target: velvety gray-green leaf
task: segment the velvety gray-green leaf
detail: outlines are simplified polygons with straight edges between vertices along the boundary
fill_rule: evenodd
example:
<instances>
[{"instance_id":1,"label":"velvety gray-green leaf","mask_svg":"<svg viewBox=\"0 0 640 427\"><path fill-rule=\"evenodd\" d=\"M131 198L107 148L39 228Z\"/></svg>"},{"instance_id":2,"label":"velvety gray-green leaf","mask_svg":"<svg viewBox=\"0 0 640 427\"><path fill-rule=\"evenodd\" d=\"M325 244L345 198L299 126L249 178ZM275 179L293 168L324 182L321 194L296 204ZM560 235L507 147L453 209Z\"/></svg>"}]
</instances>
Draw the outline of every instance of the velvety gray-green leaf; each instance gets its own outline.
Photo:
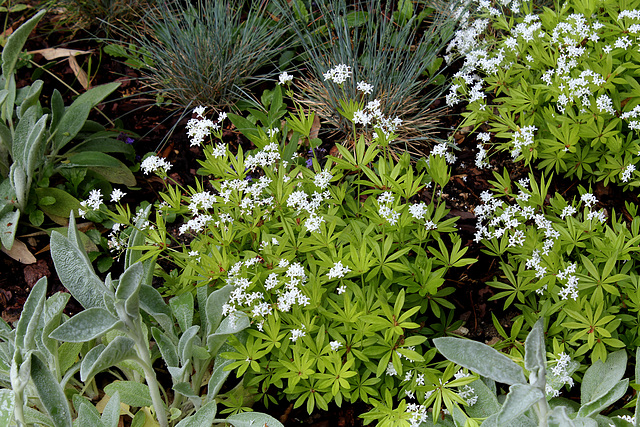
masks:
<instances>
[{"instance_id":1,"label":"velvety gray-green leaf","mask_svg":"<svg viewBox=\"0 0 640 427\"><path fill-rule=\"evenodd\" d=\"M499 425L507 425L507 423L523 414L533 405L545 397L543 392L538 388L528 384L515 384L510 387L510 390L502 407L498 414L497 421Z\"/></svg>"},{"instance_id":2,"label":"velvety gray-green leaf","mask_svg":"<svg viewBox=\"0 0 640 427\"><path fill-rule=\"evenodd\" d=\"M152 335L159 349L164 360L168 367L178 367L179 363L178 355L176 347L169 337L157 328L153 327L151 329Z\"/></svg>"},{"instance_id":3,"label":"velvety gray-green leaf","mask_svg":"<svg viewBox=\"0 0 640 427\"><path fill-rule=\"evenodd\" d=\"M233 288L231 285L227 285L211 293L208 297L206 303L207 335L214 333L220 324L222 317L222 306L228 301L230 293Z\"/></svg>"},{"instance_id":4,"label":"velvety gray-green leaf","mask_svg":"<svg viewBox=\"0 0 640 427\"><path fill-rule=\"evenodd\" d=\"M104 308L92 307L77 314L64 323L50 334L51 338L67 342L85 342L98 337L103 334L116 327L120 324L119 320L112 315Z\"/></svg>"},{"instance_id":5,"label":"velvety gray-green leaf","mask_svg":"<svg viewBox=\"0 0 640 427\"><path fill-rule=\"evenodd\" d=\"M101 419L102 423L104 427L117 427L119 423L120 417L120 394L116 391L110 398L108 403L104 407Z\"/></svg>"},{"instance_id":6,"label":"velvety gray-green leaf","mask_svg":"<svg viewBox=\"0 0 640 427\"><path fill-rule=\"evenodd\" d=\"M33 424L37 425L39 424L43 426L52 427L56 427L50 417L46 414L30 407L25 406L24 410L25 420L28 425L32 425Z\"/></svg>"},{"instance_id":7,"label":"velvety gray-green leaf","mask_svg":"<svg viewBox=\"0 0 640 427\"><path fill-rule=\"evenodd\" d=\"M125 310L127 314L133 318L137 318L139 315L139 292L143 277L143 267L141 263L135 263L126 270L120 277L115 295L117 299L125 301Z\"/></svg>"},{"instance_id":8,"label":"velvety gray-green leaf","mask_svg":"<svg viewBox=\"0 0 640 427\"><path fill-rule=\"evenodd\" d=\"M173 385L173 390L182 395L189 398L198 398L199 400L199 395L196 394L191 387L190 383L186 382L180 382Z\"/></svg>"},{"instance_id":9,"label":"velvety gray-green leaf","mask_svg":"<svg viewBox=\"0 0 640 427\"><path fill-rule=\"evenodd\" d=\"M84 426L103 427L104 426L101 420L99 412L93 408L91 404L84 402L86 403L81 404L78 412L78 416L75 421L74 425L78 427Z\"/></svg>"},{"instance_id":10,"label":"velvety gray-green leaf","mask_svg":"<svg viewBox=\"0 0 640 427\"><path fill-rule=\"evenodd\" d=\"M573 425L576 427L599 427L599 423L593 419L580 417L582 418L577 418L573 420Z\"/></svg>"},{"instance_id":11,"label":"velvety gray-green leaf","mask_svg":"<svg viewBox=\"0 0 640 427\"><path fill-rule=\"evenodd\" d=\"M44 163L44 146L45 140L44 138L46 121L49 115L43 115L35 124L33 128L29 134L26 148L25 169L27 172L28 177L32 178L37 167Z\"/></svg>"},{"instance_id":12,"label":"velvety gray-green leaf","mask_svg":"<svg viewBox=\"0 0 640 427\"><path fill-rule=\"evenodd\" d=\"M210 427L212 423L217 412L217 406L215 400L202 406L195 414L190 417L184 419L177 424L176 427ZM258 427L259 425L253 426Z\"/></svg>"},{"instance_id":13,"label":"velvety gray-green leaf","mask_svg":"<svg viewBox=\"0 0 640 427\"><path fill-rule=\"evenodd\" d=\"M103 307L104 303L103 294L105 291L102 281L97 277L85 252L72 242L81 239L76 235L75 222L71 215L69 229L73 231L68 233L70 239L57 232L52 232L50 244L51 250L51 255L57 272L63 284L82 306L86 308L99 307Z\"/></svg>"},{"instance_id":14,"label":"velvety gray-green leaf","mask_svg":"<svg viewBox=\"0 0 640 427\"><path fill-rule=\"evenodd\" d=\"M540 318L535 324L525 341L525 369L531 372L538 372L540 376L544 376L546 364L546 348L544 340L544 319Z\"/></svg>"},{"instance_id":15,"label":"velvety gray-green leaf","mask_svg":"<svg viewBox=\"0 0 640 427\"><path fill-rule=\"evenodd\" d=\"M276 427L283 427L282 423L267 414L256 412L245 412L243 413L235 414L230 416L226 419L224 421L236 427L253 427L257 426Z\"/></svg>"},{"instance_id":16,"label":"velvety gray-green leaf","mask_svg":"<svg viewBox=\"0 0 640 427\"><path fill-rule=\"evenodd\" d=\"M89 115L91 109L101 102L119 86L120 82L113 82L93 88L81 95L68 107L58 123L53 143L56 152L60 151L68 142L72 140L83 127Z\"/></svg>"},{"instance_id":17,"label":"velvety gray-green leaf","mask_svg":"<svg viewBox=\"0 0 640 427\"><path fill-rule=\"evenodd\" d=\"M193 293L187 292L177 296L170 298L169 305L182 331L186 331L193 325L194 303Z\"/></svg>"},{"instance_id":18,"label":"velvety gray-green leaf","mask_svg":"<svg viewBox=\"0 0 640 427\"><path fill-rule=\"evenodd\" d=\"M60 92L55 88L51 97L51 111L52 119L50 125L50 132L53 133L65 111L65 107L63 99Z\"/></svg>"},{"instance_id":19,"label":"velvety gray-green leaf","mask_svg":"<svg viewBox=\"0 0 640 427\"><path fill-rule=\"evenodd\" d=\"M50 333L59 326L63 311L70 297L68 293L57 292L45 301L44 314L44 326L40 335L40 342L43 346L42 351L48 353L48 357L52 358L57 356L59 343L49 337Z\"/></svg>"},{"instance_id":20,"label":"velvety gray-green leaf","mask_svg":"<svg viewBox=\"0 0 640 427\"><path fill-rule=\"evenodd\" d=\"M118 336L112 341L96 355L90 360L87 356L83 359L80 372L81 377L81 381L86 382L98 373L103 371L119 363L136 355L135 345L134 341L130 338L122 336Z\"/></svg>"},{"instance_id":21,"label":"velvety gray-green leaf","mask_svg":"<svg viewBox=\"0 0 640 427\"><path fill-rule=\"evenodd\" d=\"M9 426L10 420L12 419L14 410L15 403L15 399L13 391L8 389L0 389L0 425Z\"/></svg>"},{"instance_id":22,"label":"velvety gray-green leaf","mask_svg":"<svg viewBox=\"0 0 640 427\"><path fill-rule=\"evenodd\" d=\"M477 397L477 402L473 405L465 408L469 416L476 418L485 418L493 414L497 414L500 410L501 406L498 401L495 393L481 380L476 380L469 384Z\"/></svg>"},{"instance_id":23,"label":"velvety gray-green leaf","mask_svg":"<svg viewBox=\"0 0 640 427\"><path fill-rule=\"evenodd\" d=\"M199 329L199 325L194 325L185 331L180 337L178 344L178 354L182 363L182 364L186 364L191 358L192 352L192 344L197 335Z\"/></svg>"},{"instance_id":24,"label":"velvety gray-green leaf","mask_svg":"<svg viewBox=\"0 0 640 427\"><path fill-rule=\"evenodd\" d=\"M2 73L6 80L13 73L21 51L29 35L46 12L45 10L41 10L12 33L7 40L2 52Z\"/></svg>"},{"instance_id":25,"label":"velvety gray-green leaf","mask_svg":"<svg viewBox=\"0 0 640 427\"><path fill-rule=\"evenodd\" d=\"M68 402L60 385L46 366L37 356L32 355L31 368L31 377L41 402L57 427L72 427L71 413Z\"/></svg>"},{"instance_id":26,"label":"velvety gray-green leaf","mask_svg":"<svg viewBox=\"0 0 640 427\"><path fill-rule=\"evenodd\" d=\"M19 320L16 327L16 339L15 344L18 349L27 350L35 349L35 334L44 305L47 285L47 281L46 276L38 280L32 289L25 303Z\"/></svg>"},{"instance_id":27,"label":"velvety gray-green leaf","mask_svg":"<svg viewBox=\"0 0 640 427\"><path fill-rule=\"evenodd\" d=\"M13 157L12 152L12 148L13 140L11 132L7 126L4 123L0 122L0 148L6 150L9 154L9 155Z\"/></svg>"},{"instance_id":28,"label":"velvety gray-green leaf","mask_svg":"<svg viewBox=\"0 0 640 427\"><path fill-rule=\"evenodd\" d=\"M130 249L135 246L143 246L145 242L145 234L141 231L145 222L147 221L152 205L148 205L143 212L134 225L133 230L129 237L125 254L124 268L127 269L142 257L142 251L137 249Z\"/></svg>"},{"instance_id":29,"label":"velvety gray-green leaf","mask_svg":"<svg viewBox=\"0 0 640 427\"><path fill-rule=\"evenodd\" d=\"M4 247L8 250L12 248L15 237L19 219L20 217L20 210L16 210L5 214L0 218L0 241Z\"/></svg>"},{"instance_id":30,"label":"velvety gray-green leaf","mask_svg":"<svg viewBox=\"0 0 640 427\"><path fill-rule=\"evenodd\" d=\"M437 349L449 360L472 371L501 383L512 385L517 384L525 384L526 382L522 368L506 356L486 345L475 341L449 337L435 338L433 341Z\"/></svg>"},{"instance_id":31,"label":"velvety gray-green leaf","mask_svg":"<svg viewBox=\"0 0 640 427\"><path fill-rule=\"evenodd\" d=\"M627 391L629 383L629 379L625 379L620 381L607 391L608 392L594 400L582 405L578 412L578 417L591 417L619 400Z\"/></svg>"},{"instance_id":32,"label":"velvety gray-green leaf","mask_svg":"<svg viewBox=\"0 0 640 427\"><path fill-rule=\"evenodd\" d=\"M549 414L548 419L548 427L574 427L573 421L570 419L564 406L559 406L554 408Z\"/></svg>"},{"instance_id":33,"label":"velvety gray-green leaf","mask_svg":"<svg viewBox=\"0 0 640 427\"><path fill-rule=\"evenodd\" d=\"M216 358L216 360L212 374L209 380L208 387L207 400L213 400L217 395L224 384L229 375L230 375L231 371L225 371L224 368L235 361L231 359Z\"/></svg>"},{"instance_id":34,"label":"velvety gray-green leaf","mask_svg":"<svg viewBox=\"0 0 640 427\"><path fill-rule=\"evenodd\" d=\"M143 384L133 381L116 381L104 387L105 393L112 396L117 392L119 392L121 402L128 405L136 407L143 407L152 406L152 400L147 386Z\"/></svg>"},{"instance_id":35,"label":"velvety gray-green leaf","mask_svg":"<svg viewBox=\"0 0 640 427\"><path fill-rule=\"evenodd\" d=\"M166 333L173 335L173 322L170 317L171 316L171 312L168 306L167 306L159 292L151 286L147 285L143 285L140 289L140 308L153 317L160 325Z\"/></svg>"},{"instance_id":36,"label":"velvety gray-green leaf","mask_svg":"<svg viewBox=\"0 0 640 427\"><path fill-rule=\"evenodd\" d=\"M20 117L22 112L27 111L27 109L34 105L38 102L40 94L42 90L43 86L43 80L36 80L29 88L27 94L16 111L18 117Z\"/></svg>"},{"instance_id":37,"label":"velvety gray-green leaf","mask_svg":"<svg viewBox=\"0 0 640 427\"><path fill-rule=\"evenodd\" d=\"M15 127L13 139L12 149L14 162L17 162L25 168L27 161L27 154L29 147L28 142L29 136L33 129L36 122L40 117L37 117L37 108L33 105L31 108L27 109Z\"/></svg>"},{"instance_id":38,"label":"velvety gray-green leaf","mask_svg":"<svg viewBox=\"0 0 640 427\"><path fill-rule=\"evenodd\" d=\"M625 349L609 353L605 362L598 360L591 365L584 374L583 381L581 387L581 404L584 405L601 397L606 394L616 386L622 378L626 369L627 357Z\"/></svg>"}]
</instances>

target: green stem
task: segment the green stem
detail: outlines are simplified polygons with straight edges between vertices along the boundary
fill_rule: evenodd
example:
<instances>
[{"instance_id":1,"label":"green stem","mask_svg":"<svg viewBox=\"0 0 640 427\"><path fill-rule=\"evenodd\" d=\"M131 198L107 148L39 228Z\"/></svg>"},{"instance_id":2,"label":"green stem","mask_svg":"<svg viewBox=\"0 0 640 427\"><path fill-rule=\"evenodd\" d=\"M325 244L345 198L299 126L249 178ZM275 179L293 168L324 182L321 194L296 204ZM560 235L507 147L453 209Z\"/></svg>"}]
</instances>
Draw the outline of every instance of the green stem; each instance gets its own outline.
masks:
<instances>
[{"instance_id":1,"label":"green stem","mask_svg":"<svg viewBox=\"0 0 640 427\"><path fill-rule=\"evenodd\" d=\"M137 360L145 372L145 377L149 390L158 422L161 427L168 427L168 420L163 401L159 391L159 385L151 362L147 343L137 339L135 344L138 355Z\"/></svg>"}]
</instances>

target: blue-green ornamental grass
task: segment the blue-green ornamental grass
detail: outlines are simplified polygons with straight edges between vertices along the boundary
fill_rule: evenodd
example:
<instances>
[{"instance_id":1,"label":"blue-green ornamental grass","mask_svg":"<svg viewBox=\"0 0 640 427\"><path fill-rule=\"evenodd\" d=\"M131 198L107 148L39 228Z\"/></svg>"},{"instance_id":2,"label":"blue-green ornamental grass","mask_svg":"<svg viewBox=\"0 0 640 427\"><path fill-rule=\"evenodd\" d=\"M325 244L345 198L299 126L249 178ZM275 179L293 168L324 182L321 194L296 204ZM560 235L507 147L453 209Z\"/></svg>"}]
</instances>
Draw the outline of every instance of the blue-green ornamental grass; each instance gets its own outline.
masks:
<instances>
[{"instance_id":1,"label":"blue-green ornamental grass","mask_svg":"<svg viewBox=\"0 0 640 427\"><path fill-rule=\"evenodd\" d=\"M463 65L455 75L447 99L449 106L466 101L465 119L461 126L472 126L477 132L478 146L477 167L486 166L487 148L509 152L514 160L543 169L547 175L553 172L590 181L614 182L627 188L640 185L636 169L639 154L640 102L638 34L640 30L639 1L566 1L552 9L534 10L533 3L509 1L494 5L487 1L473 2L472 9L461 8L456 11L460 16L459 29L447 49L449 62L460 56Z\"/></svg>"}]
</instances>

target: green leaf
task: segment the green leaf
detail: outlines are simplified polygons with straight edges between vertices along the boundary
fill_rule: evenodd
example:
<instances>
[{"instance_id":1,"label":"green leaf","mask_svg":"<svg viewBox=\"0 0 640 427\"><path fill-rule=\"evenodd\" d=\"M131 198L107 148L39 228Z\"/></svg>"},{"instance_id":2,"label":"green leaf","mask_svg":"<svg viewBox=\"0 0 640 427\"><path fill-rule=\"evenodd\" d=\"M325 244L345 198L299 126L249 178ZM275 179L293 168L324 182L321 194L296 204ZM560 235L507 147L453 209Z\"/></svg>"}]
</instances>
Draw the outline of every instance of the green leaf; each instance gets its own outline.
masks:
<instances>
[{"instance_id":1,"label":"green leaf","mask_svg":"<svg viewBox=\"0 0 640 427\"><path fill-rule=\"evenodd\" d=\"M31 224L35 227L39 227L44 221L44 214L40 209L33 211L29 214L29 220Z\"/></svg>"},{"instance_id":2,"label":"green leaf","mask_svg":"<svg viewBox=\"0 0 640 427\"><path fill-rule=\"evenodd\" d=\"M204 405L193 415L184 419L177 424L176 427L210 427L215 416L217 412L217 406L215 400ZM254 427L258 427L257 425Z\"/></svg>"},{"instance_id":3,"label":"green leaf","mask_svg":"<svg viewBox=\"0 0 640 427\"><path fill-rule=\"evenodd\" d=\"M274 418L266 414L257 412L242 412L244 413L235 414L228 417L228 418L223 421L237 427L254 427L258 426L279 427L284 427L283 424Z\"/></svg>"},{"instance_id":4,"label":"green leaf","mask_svg":"<svg viewBox=\"0 0 640 427\"><path fill-rule=\"evenodd\" d=\"M151 331L154 339L159 349L164 360L168 367L179 367L179 361L176 347L169 337L163 333L158 328L152 327Z\"/></svg>"},{"instance_id":5,"label":"green leaf","mask_svg":"<svg viewBox=\"0 0 640 427\"><path fill-rule=\"evenodd\" d=\"M113 397L117 391L120 395L121 402L127 405L137 407L145 407L152 406L153 403L149 392L149 388L145 385L134 381L115 381L104 387L105 393Z\"/></svg>"},{"instance_id":6,"label":"green leaf","mask_svg":"<svg viewBox=\"0 0 640 427\"><path fill-rule=\"evenodd\" d=\"M13 74L17 62L21 51L29 35L46 12L45 10L42 10L23 24L15 31L8 38L2 52L2 74L6 80L5 89L8 84L9 76Z\"/></svg>"},{"instance_id":7,"label":"green leaf","mask_svg":"<svg viewBox=\"0 0 640 427\"><path fill-rule=\"evenodd\" d=\"M95 407L89 403L83 401L80 405L77 418L74 424L77 426L89 426L104 427L99 413Z\"/></svg>"},{"instance_id":8,"label":"green leaf","mask_svg":"<svg viewBox=\"0 0 640 427\"><path fill-rule=\"evenodd\" d=\"M151 204L146 207L138 219L128 240L125 256L124 268L127 269L142 257L142 251L131 249L133 247L138 247L143 246L146 238L145 233L141 231L145 222L147 221L152 206ZM169 310L167 310L167 315L169 314Z\"/></svg>"},{"instance_id":9,"label":"green leaf","mask_svg":"<svg viewBox=\"0 0 640 427\"><path fill-rule=\"evenodd\" d=\"M627 359L626 350L619 350L608 355L606 361L598 360L585 372L581 388L581 404L584 405L596 400L605 395L617 385L622 378L626 369L626 365Z\"/></svg>"},{"instance_id":10,"label":"green leaf","mask_svg":"<svg viewBox=\"0 0 640 427\"><path fill-rule=\"evenodd\" d=\"M91 349L82 360L80 372L81 381L85 383L98 373L103 371L119 363L136 355L135 342L130 338L122 336L118 336L106 346L97 346Z\"/></svg>"},{"instance_id":11,"label":"green leaf","mask_svg":"<svg viewBox=\"0 0 640 427\"><path fill-rule=\"evenodd\" d=\"M495 392L490 389L482 380L477 380L469 384L469 385L473 390L478 399L476 404L465 408L466 412L472 417L477 418L485 418L493 414L497 414L500 410L501 406L497 400Z\"/></svg>"},{"instance_id":12,"label":"green leaf","mask_svg":"<svg viewBox=\"0 0 640 427\"><path fill-rule=\"evenodd\" d=\"M68 238L55 231L51 233L50 250L58 276L65 287L84 308L104 307L103 295L105 288L102 282L96 275L85 251L81 247L82 243L75 225L75 218L70 214Z\"/></svg>"},{"instance_id":13,"label":"green leaf","mask_svg":"<svg viewBox=\"0 0 640 427\"><path fill-rule=\"evenodd\" d=\"M191 387L190 383L186 382L178 382L180 383L175 383L172 388L173 390L182 395L189 398L199 398L199 396L198 395L194 393L193 389Z\"/></svg>"},{"instance_id":14,"label":"green leaf","mask_svg":"<svg viewBox=\"0 0 640 427\"><path fill-rule=\"evenodd\" d=\"M66 398L61 386L55 379L53 375L42 361L34 354L31 355L31 378L35 387L42 404L52 419L56 427L72 427L71 412Z\"/></svg>"},{"instance_id":15,"label":"green leaf","mask_svg":"<svg viewBox=\"0 0 640 427\"><path fill-rule=\"evenodd\" d=\"M75 315L56 329L50 335L51 338L67 342L86 342L99 336L120 325L119 320L113 316L110 312L102 308L94 307L83 311Z\"/></svg>"},{"instance_id":16,"label":"green leaf","mask_svg":"<svg viewBox=\"0 0 640 427\"><path fill-rule=\"evenodd\" d=\"M118 81L107 84L95 87L81 95L67 108L64 114L61 118L56 128L53 143L54 150L58 152L69 142L74 138L83 127L89 115L91 109L94 107L121 85Z\"/></svg>"},{"instance_id":17,"label":"green leaf","mask_svg":"<svg viewBox=\"0 0 640 427\"><path fill-rule=\"evenodd\" d=\"M16 210L5 214L0 218L0 241L3 247L9 250L12 248L20 216L20 210Z\"/></svg>"},{"instance_id":18,"label":"green leaf","mask_svg":"<svg viewBox=\"0 0 640 427\"><path fill-rule=\"evenodd\" d=\"M131 187L136 185L136 181L134 176L130 169L123 163L119 160L105 153L94 151L88 151L72 154L69 158L69 162L68 167L85 167L112 183L125 185Z\"/></svg>"},{"instance_id":19,"label":"green leaf","mask_svg":"<svg viewBox=\"0 0 640 427\"><path fill-rule=\"evenodd\" d=\"M534 371L536 373L536 377L532 384L533 385L544 379L546 368L546 349L544 339L544 333L543 329L544 325L544 318L540 318L535 324L525 341L525 369L533 373Z\"/></svg>"},{"instance_id":20,"label":"green leaf","mask_svg":"<svg viewBox=\"0 0 640 427\"><path fill-rule=\"evenodd\" d=\"M80 202L74 197L66 191L53 187L47 188L36 188L35 191L38 198L38 205L43 212L50 216L54 216L64 218L68 218L72 211L76 211L81 208Z\"/></svg>"},{"instance_id":21,"label":"green leaf","mask_svg":"<svg viewBox=\"0 0 640 427\"><path fill-rule=\"evenodd\" d=\"M231 372L230 370L225 370L225 367L229 365L235 361L232 359L216 358L213 371L208 383L207 400L211 400L215 399L218 393L224 384Z\"/></svg>"},{"instance_id":22,"label":"green leaf","mask_svg":"<svg viewBox=\"0 0 640 427\"><path fill-rule=\"evenodd\" d=\"M117 299L125 301L125 312L133 319L137 319L139 316L139 292L142 282L144 272L142 264L138 262L128 268L120 277L115 295Z\"/></svg>"},{"instance_id":23,"label":"green leaf","mask_svg":"<svg viewBox=\"0 0 640 427\"><path fill-rule=\"evenodd\" d=\"M512 385L504 403L497 417L496 422L500 425L508 425L509 421L513 420L523 414L533 405L545 397L544 393L538 388L528 384L516 384Z\"/></svg>"},{"instance_id":24,"label":"green leaf","mask_svg":"<svg viewBox=\"0 0 640 427\"><path fill-rule=\"evenodd\" d=\"M206 306L207 330L207 335L213 333L218 327L222 319L222 306L228 301L230 293L234 287L230 285L227 285L213 292L207 297Z\"/></svg>"},{"instance_id":25,"label":"green leaf","mask_svg":"<svg viewBox=\"0 0 640 427\"><path fill-rule=\"evenodd\" d=\"M119 392L116 391L111 397L108 402L105 406L102 413L101 420L103 427L117 427L119 423L121 406L120 405L120 397Z\"/></svg>"},{"instance_id":26,"label":"green leaf","mask_svg":"<svg viewBox=\"0 0 640 427\"><path fill-rule=\"evenodd\" d=\"M607 389L606 393L596 399L582 405L578 412L578 417L591 417L621 399L627 391L629 383L629 379L625 379L620 381L611 388Z\"/></svg>"},{"instance_id":27,"label":"green leaf","mask_svg":"<svg viewBox=\"0 0 640 427\"><path fill-rule=\"evenodd\" d=\"M498 382L511 385L518 384L526 384L526 380L522 368L506 356L500 353L494 349L482 343L450 337L441 337L433 340L436 347L447 359L474 372Z\"/></svg>"}]
</instances>

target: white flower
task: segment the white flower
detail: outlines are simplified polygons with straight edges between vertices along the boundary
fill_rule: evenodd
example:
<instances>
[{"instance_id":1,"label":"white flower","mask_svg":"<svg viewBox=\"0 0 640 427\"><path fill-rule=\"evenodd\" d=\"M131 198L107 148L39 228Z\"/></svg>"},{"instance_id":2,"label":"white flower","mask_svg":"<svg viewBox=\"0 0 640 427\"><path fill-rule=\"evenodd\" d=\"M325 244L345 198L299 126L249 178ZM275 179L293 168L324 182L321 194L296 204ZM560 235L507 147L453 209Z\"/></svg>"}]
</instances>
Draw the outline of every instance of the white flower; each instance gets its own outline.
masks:
<instances>
[{"instance_id":1,"label":"white flower","mask_svg":"<svg viewBox=\"0 0 640 427\"><path fill-rule=\"evenodd\" d=\"M338 64L337 66L329 70L325 74L323 72L324 80L330 80L337 84L341 84L345 82L347 78L351 77L352 72L350 67L344 64Z\"/></svg>"},{"instance_id":2,"label":"white flower","mask_svg":"<svg viewBox=\"0 0 640 427\"><path fill-rule=\"evenodd\" d=\"M284 84L293 80L293 76L288 74L286 71L279 75L279 83L277 84L281 85Z\"/></svg>"},{"instance_id":3,"label":"white flower","mask_svg":"<svg viewBox=\"0 0 640 427\"><path fill-rule=\"evenodd\" d=\"M337 261L339 262L335 262L333 267L332 267L327 275L329 279L340 278L344 277L344 275L352 271L347 267L342 265L342 261Z\"/></svg>"},{"instance_id":4,"label":"white flower","mask_svg":"<svg viewBox=\"0 0 640 427\"><path fill-rule=\"evenodd\" d=\"M85 201L83 202L83 206L87 206L93 209L94 210L98 210L103 203L102 198L101 190L99 189L95 189L90 191L89 198Z\"/></svg>"},{"instance_id":5,"label":"white flower","mask_svg":"<svg viewBox=\"0 0 640 427\"><path fill-rule=\"evenodd\" d=\"M357 83L357 90L358 90L366 94L371 94L373 90L373 86L363 81L361 81Z\"/></svg>"},{"instance_id":6,"label":"white flower","mask_svg":"<svg viewBox=\"0 0 640 427\"><path fill-rule=\"evenodd\" d=\"M621 178L622 182L628 182L631 178L633 173L636 169L635 165L633 164L629 164L622 173Z\"/></svg>"},{"instance_id":7,"label":"white flower","mask_svg":"<svg viewBox=\"0 0 640 427\"><path fill-rule=\"evenodd\" d=\"M110 201L113 202L118 202L126 193L121 191L120 189L115 189L111 192L110 197Z\"/></svg>"},{"instance_id":8,"label":"white flower","mask_svg":"<svg viewBox=\"0 0 640 427\"><path fill-rule=\"evenodd\" d=\"M195 108L194 107L193 113L197 115L199 117L204 118L203 114L206 108L205 106L199 106Z\"/></svg>"},{"instance_id":9,"label":"white flower","mask_svg":"<svg viewBox=\"0 0 640 427\"><path fill-rule=\"evenodd\" d=\"M394 376L397 375L397 372L392 362L389 362L386 369L386 375L390 376Z\"/></svg>"},{"instance_id":10,"label":"white flower","mask_svg":"<svg viewBox=\"0 0 640 427\"><path fill-rule=\"evenodd\" d=\"M336 290L338 294L339 295L344 294L342 293L346 292L346 285L341 285L341 286L336 289Z\"/></svg>"},{"instance_id":11,"label":"white flower","mask_svg":"<svg viewBox=\"0 0 640 427\"><path fill-rule=\"evenodd\" d=\"M144 173L144 174L148 174L152 172L155 172L161 169L166 173L172 166L166 159L153 155L148 157L141 163L141 167Z\"/></svg>"},{"instance_id":12,"label":"white flower","mask_svg":"<svg viewBox=\"0 0 640 427\"><path fill-rule=\"evenodd\" d=\"M343 343L342 343L338 341L332 341L330 342L330 346L332 350L332 351L336 351L343 346Z\"/></svg>"},{"instance_id":13,"label":"white flower","mask_svg":"<svg viewBox=\"0 0 640 427\"><path fill-rule=\"evenodd\" d=\"M325 170L315 175L314 180L314 184L318 187L323 190L328 186L330 181L333 177L329 172Z\"/></svg>"},{"instance_id":14,"label":"white flower","mask_svg":"<svg viewBox=\"0 0 640 427\"><path fill-rule=\"evenodd\" d=\"M306 332L301 329L293 329L291 332L292 336L291 334L290 340L295 343L298 339L298 338L306 336ZM304 329L304 325L302 328Z\"/></svg>"}]
</instances>

